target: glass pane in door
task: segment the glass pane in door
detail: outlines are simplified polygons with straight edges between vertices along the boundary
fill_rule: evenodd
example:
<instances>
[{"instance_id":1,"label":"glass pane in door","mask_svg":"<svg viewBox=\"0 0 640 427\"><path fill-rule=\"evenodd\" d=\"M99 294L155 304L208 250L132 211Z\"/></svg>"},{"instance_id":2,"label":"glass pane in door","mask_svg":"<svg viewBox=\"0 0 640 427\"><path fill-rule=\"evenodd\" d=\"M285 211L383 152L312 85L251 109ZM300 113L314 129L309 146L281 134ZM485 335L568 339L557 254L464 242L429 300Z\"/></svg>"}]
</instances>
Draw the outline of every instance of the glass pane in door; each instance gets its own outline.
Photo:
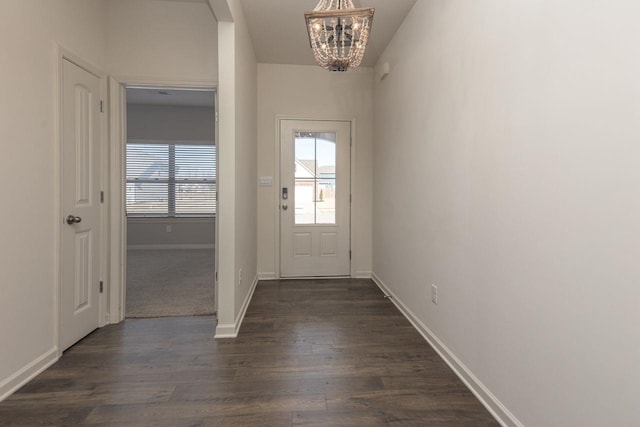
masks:
<instances>
[{"instance_id":1,"label":"glass pane in door","mask_svg":"<svg viewBox=\"0 0 640 427\"><path fill-rule=\"evenodd\" d=\"M336 188L336 133L330 134L321 134L316 140L317 166L316 210L316 224L336 224L336 200L335 196Z\"/></svg>"},{"instance_id":2,"label":"glass pane in door","mask_svg":"<svg viewBox=\"0 0 640 427\"><path fill-rule=\"evenodd\" d=\"M323 224L336 224L335 208L336 176L336 134L319 132L296 132L295 137L295 224L300 225Z\"/></svg>"}]
</instances>

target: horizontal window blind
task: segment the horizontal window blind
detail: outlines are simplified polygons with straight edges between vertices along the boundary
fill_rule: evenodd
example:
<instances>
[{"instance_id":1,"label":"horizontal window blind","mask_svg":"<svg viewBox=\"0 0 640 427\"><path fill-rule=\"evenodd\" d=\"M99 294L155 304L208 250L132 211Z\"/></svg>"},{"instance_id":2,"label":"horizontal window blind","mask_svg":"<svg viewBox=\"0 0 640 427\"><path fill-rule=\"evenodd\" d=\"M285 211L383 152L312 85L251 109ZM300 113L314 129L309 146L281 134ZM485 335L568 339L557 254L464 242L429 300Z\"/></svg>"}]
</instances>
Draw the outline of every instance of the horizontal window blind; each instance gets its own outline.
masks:
<instances>
[{"instance_id":1,"label":"horizontal window blind","mask_svg":"<svg viewBox=\"0 0 640 427\"><path fill-rule=\"evenodd\" d=\"M160 144L128 143L126 147L126 207L128 216L173 217L190 217L213 216L216 212L216 147L212 145Z\"/></svg>"}]
</instances>

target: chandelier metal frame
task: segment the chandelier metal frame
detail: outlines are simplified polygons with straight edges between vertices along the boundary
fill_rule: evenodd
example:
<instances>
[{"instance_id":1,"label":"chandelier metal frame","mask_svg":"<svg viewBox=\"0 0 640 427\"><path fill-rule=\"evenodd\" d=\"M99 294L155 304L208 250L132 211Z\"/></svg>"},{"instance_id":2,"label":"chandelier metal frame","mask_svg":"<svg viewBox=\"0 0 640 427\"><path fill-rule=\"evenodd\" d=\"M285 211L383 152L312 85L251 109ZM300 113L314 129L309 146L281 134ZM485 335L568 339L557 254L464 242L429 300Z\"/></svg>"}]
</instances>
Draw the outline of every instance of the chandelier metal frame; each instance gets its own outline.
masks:
<instances>
[{"instance_id":1,"label":"chandelier metal frame","mask_svg":"<svg viewBox=\"0 0 640 427\"><path fill-rule=\"evenodd\" d=\"M368 41L375 10L374 8L355 8L352 0L321 0L313 11L304 13L310 45L313 51L316 62L323 68L333 71L345 71L350 68L357 68L363 59Z\"/></svg>"}]
</instances>

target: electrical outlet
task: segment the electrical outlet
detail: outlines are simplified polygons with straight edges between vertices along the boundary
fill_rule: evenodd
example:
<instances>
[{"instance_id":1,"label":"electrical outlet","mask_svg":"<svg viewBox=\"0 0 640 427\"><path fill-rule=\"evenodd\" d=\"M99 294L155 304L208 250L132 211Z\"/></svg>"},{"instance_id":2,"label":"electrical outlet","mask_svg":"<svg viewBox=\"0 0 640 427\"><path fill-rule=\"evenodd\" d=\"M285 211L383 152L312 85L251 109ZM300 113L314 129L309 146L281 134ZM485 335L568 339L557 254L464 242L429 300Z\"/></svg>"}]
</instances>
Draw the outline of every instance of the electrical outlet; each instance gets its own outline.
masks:
<instances>
[{"instance_id":1,"label":"electrical outlet","mask_svg":"<svg viewBox=\"0 0 640 427\"><path fill-rule=\"evenodd\" d=\"M432 303L437 305L438 303L438 288L436 285L432 284L431 287L431 299Z\"/></svg>"},{"instance_id":2,"label":"electrical outlet","mask_svg":"<svg viewBox=\"0 0 640 427\"><path fill-rule=\"evenodd\" d=\"M239 270L238 279L240 285L242 282L242 268L240 268Z\"/></svg>"},{"instance_id":3,"label":"electrical outlet","mask_svg":"<svg viewBox=\"0 0 640 427\"><path fill-rule=\"evenodd\" d=\"M170 225L166 225L166 233L171 233L172 231L172 226Z\"/></svg>"}]
</instances>

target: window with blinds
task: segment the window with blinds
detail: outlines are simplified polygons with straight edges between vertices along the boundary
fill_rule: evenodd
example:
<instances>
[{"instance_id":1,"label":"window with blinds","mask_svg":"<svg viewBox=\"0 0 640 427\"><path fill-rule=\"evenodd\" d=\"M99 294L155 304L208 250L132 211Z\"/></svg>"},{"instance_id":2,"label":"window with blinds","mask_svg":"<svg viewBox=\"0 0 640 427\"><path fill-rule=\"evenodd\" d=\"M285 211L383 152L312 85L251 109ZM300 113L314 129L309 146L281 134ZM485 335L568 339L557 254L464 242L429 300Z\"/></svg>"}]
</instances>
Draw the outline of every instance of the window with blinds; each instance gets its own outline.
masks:
<instances>
[{"instance_id":1,"label":"window with blinds","mask_svg":"<svg viewBox=\"0 0 640 427\"><path fill-rule=\"evenodd\" d=\"M216 212L216 146L210 145L128 143L126 147L126 207L128 216L149 217L195 217L214 216Z\"/></svg>"}]
</instances>

